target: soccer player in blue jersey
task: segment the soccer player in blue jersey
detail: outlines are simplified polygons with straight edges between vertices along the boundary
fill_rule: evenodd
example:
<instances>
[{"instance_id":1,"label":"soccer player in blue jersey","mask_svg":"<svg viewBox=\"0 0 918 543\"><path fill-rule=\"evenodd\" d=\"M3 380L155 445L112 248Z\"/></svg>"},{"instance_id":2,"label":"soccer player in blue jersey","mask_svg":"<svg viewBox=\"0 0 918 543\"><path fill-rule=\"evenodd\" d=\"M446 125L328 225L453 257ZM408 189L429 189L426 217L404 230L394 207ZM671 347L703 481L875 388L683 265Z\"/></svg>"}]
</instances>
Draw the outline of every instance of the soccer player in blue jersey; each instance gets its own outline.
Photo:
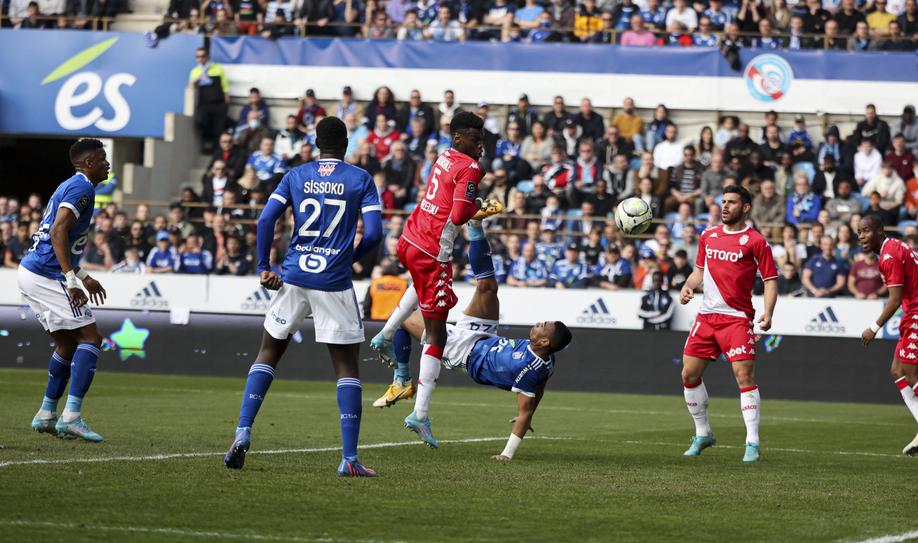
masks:
<instances>
[{"instance_id":1,"label":"soccer player in blue jersey","mask_svg":"<svg viewBox=\"0 0 918 543\"><path fill-rule=\"evenodd\" d=\"M358 370L359 347L364 340L364 329L351 278L352 263L374 248L382 238L381 205L373 179L366 171L343 161L348 142L346 125L337 117L328 117L319 122L316 128L320 159L290 170L270 197L259 219L257 229L258 267L262 287L278 291L266 313L261 350L248 375L234 441L223 462L229 468L242 469L251 440L252 425L274 377L276 367L303 319L311 315L314 319L316 341L328 345L337 377L337 393L344 455L338 469L338 476L376 476L375 472L358 462L357 447L361 416L362 391ZM271 270L269 259L276 223L289 206L293 210L294 228L280 276ZM356 249L354 243L358 220L362 214L364 234Z\"/></svg>"},{"instance_id":2,"label":"soccer player in blue jersey","mask_svg":"<svg viewBox=\"0 0 918 543\"><path fill-rule=\"evenodd\" d=\"M101 340L92 312L87 304L89 300L98 305L104 303L106 292L100 284L78 266L89 235L94 206L94 186L107 178L109 166L102 143L95 139L82 139L70 146L69 157L77 173L59 185L50 199L29 251L20 263L17 276L19 290L45 330L52 336L55 346L49 365L49 377L42 406L32 421L32 430L65 438L79 438L94 442L103 441L102 436L91 430L81 416L82 403L94 377ZM59 419L56 414L59 401L69 381L70 387L65 408Z\"/></svg>"},{"instance_id":3,"label":"soccer player in blue jersey","mask_svg":"<svg viewBox=\"0 0 918 543\"><path fill-rule=\"evenodd\" d=\"M570 343L572 336L566 325L559 321L538 323L530 329L528 339L510 339L497 336L500 310L498 295L498 283L495 276L490 247L480 221L474 220L467 224L470 242L469 249L470 264L477 280L476 290L469 304L456 324L447 326L447 339L442 360L444 368L464 370L477 383L491 386L517 393L518 413L511 434L503 451L491 458L501 461L512 459L526 432L530 429L533 415L544 393L545 386L554 369L555 353L563 349ZM402 326L414 339L420 342L424 333L424 323L420 312L415 312ZM420 436L429 447L436 448L440 445L433 436ZM396 354L407 361L406 352L397 349Z\"/></svg>"}]
</instances>

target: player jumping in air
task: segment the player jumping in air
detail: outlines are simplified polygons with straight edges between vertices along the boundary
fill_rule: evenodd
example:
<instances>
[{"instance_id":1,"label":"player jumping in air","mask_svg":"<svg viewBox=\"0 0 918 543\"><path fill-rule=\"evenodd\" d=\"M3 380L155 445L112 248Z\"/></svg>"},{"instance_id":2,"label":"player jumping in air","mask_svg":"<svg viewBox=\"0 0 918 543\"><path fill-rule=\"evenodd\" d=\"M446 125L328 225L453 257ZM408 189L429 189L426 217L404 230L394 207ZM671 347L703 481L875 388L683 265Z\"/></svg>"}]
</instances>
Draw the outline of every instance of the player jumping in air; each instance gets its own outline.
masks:
<instances>
[{"instance_id":1,"label":"player jumping in air","mask_svg":"<svg viewBox=\"0 0 918 543\"><path fill-rule=\"evenodd\" d=\"M757 271L764 282L765 311L756 322L764 332L770 329L777 296L777 272L769 246L763 236L745 224L751 209L751 195L743 187L731 186L723 190L722 225L709 228L700 236L695 269L681 290L680 302L684 305L694 298L694 289L703 284L703 301L684 348L682 376L686 406L695 420L696 433L685 456L699 456L702 450L716 443L707 416L708 395L702 377L707 366L722 353L731 364L740 392L740 404L747 431L744 462L756 462L760 456L759 438L760 394L754 377L755 337L753 330L754 309L752 303L752 290Z\"/></svg>"},{"instance_id":2,"label":"player jumping in air","mask_svg":"<svg viewBox=\"0 0 918 543\"><path fill-rule=\"evenodd\" d=\"M430 173L424 198L407 220L397 248L398 258L408 270L413 281L381 332L372 339L371 346L390 367L396 359L392 340L400 325L419 307L424 320L426 343L422 348L415 410L405 418L405 426L433 447L436 442L432 435L428 415L429 403L437 382L447 334L446 320L450 309L458 302L452 288L452 272L451 261L454 242L460 226L474 217L480 219L502 211L502 206L489 201L485 207L477 197L478 187L482 174L478 161L483 149L483 120L469 111L455 114L450 124L452 147L439 156Z\"/></svg>"},{"instance_id":3,"label":"player jumping in air","mask_svg":"<svg viewBox=\"0 0 918 543\"><path fill-rule=\"evenodd\" d=\"M515 420L512 432L502 453L491 457L497 460L506 461L512 459L527 430L531 428L532 417L544 393L545 386L554 369L554 353L563 349L571 342L572 334L561 321L538 323L530 329L528 339L510 339L497 336L500 312L498 290L489 243L479 221L473 220L467 224L469 235L469 260L477 281L475 293L456 324L447 326L447 338L441 364L448 369L462 369L477 383L492 386L517 393L518 415ZM422 342L425 329L420 312L416 312L401 326L416 340ZM431 434L425 441L433 448L439 445Z\"/></svg>"},{"instance_id":4,"label":"player jumping in air","mask_svg":"<svg viewBox=\"0 0 918 543\"><path fill-rule=\"evenodd\" d=\"M319 121L316 130L320 159L288 171L269 200L259 219L257 228L258 268L262 287L278 291L266 314L260 351L248 374L234 441L223 462L229 468L242 469L251 440L252 425L274 377L276 367L304 318L310 316L314 319L316 342L327 344L337 377L337 394L344 454L337 472L339 476L376 476L375 472L358 462L357 449L361 416L362 391L358 370L359 347L365 338L361 315L351 281L352 263L377 245L382 236L381 205L372 177L364 170L343 162L348 140L345 124L334 116ZM282 278L270 271L269 260L276 222L289 206L293 209L294 227L289 247L283 263ZM358 219L362 215L365 231L358 247L353 247Z\"/></svg>"},{"instance_id":5,"label":"player jumping in air","mask_svg":"<svg viewBox=\"0 0 918 543\"><path fill-rule=\"evenodd\" d=\"M901 305L902 311L899 328L900 337L896 345L890 372L910 412L918 422L918 353L918 256L903 241L886 238L882 223L876 216L868 215L859 220L858 231L859 241L864 251L877 254L879 270L889 292L887 303L880 316L860 337L865 348L875 337L877 333L895 313ZM903 450L903 454L918 455L918 434Z\"/></svg>"},{"instance_id":6,"label":"player jumping in air","mask_svg":"<svg viewBox=\"0 0 918 543\"><path fill-rule=\"evenodd\" d=\"M32 422L33 430L66 438L79 438L94 442L103 441L102 436L91 430L81 416L81 405L94 377L101 339L86 294L97 305L104 303L106 293L101 285L78 266L89 235L94 206L94 186L107 178L109 166L102 142L94 139L81 139L72 145L69 152L70 159L77 173L59 185L53 194L44 213L39 229L33 236L33 243L18 269L18 288L43 327L53 338L56 347L49 363L49 377L43 402ZM56 415L58 403L69 381L70 387L64 411L59 419Z\"/></svg>"}]
</instances>

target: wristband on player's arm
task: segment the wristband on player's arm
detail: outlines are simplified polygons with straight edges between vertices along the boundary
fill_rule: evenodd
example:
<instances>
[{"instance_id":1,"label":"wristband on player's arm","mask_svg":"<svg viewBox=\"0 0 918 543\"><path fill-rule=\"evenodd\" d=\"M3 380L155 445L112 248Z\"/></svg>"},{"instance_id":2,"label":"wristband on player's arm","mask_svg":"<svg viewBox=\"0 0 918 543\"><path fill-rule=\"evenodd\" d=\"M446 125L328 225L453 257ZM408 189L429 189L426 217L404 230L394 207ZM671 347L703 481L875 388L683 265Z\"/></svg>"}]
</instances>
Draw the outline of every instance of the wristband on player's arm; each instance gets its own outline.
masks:
<instances>
[{"instance_id":1,"label":"wristband on player's arm","mask_svg":"<svg viewBox=\"0 0 918 543\"><path fill-rule=\"evenodd\" d=\"M72 269L64 274L67 289L79 289L79 284L78 279L76 274Z\"/></svg>"},{"instance_id":2,"label":"wristband on player's arm","mask_svg":"<svg viewBox=\"0 0 918 543\"><path fill-rule=\"evenodd\" d=\"M89 277L89 276L88 272L87 272L81 268L76 272L76 277L81 281L82 281Z\"/></svg>"},{"instance_id":3,"label":"wristband on player's arm","mask_svg":"<svg viewBox=\"0 0 918 543\"><path fill-rule=\"evenodd\" d=\"M511 434L504 449L501 455L509 459L512 459L520 444L523 439L512 433Z\"/></svg>"},{"instance_id":4,"label":"wristband on player's arm","mask_svg":"<svg viewBox=\"0 0 918 543\"><path fill-rule=\"evenodd\" d=\"M874 323L870 325L870 327L871 331L875 334L878 333L881 328L881 326L875 323Z\"/></svg>"}]
</instances>

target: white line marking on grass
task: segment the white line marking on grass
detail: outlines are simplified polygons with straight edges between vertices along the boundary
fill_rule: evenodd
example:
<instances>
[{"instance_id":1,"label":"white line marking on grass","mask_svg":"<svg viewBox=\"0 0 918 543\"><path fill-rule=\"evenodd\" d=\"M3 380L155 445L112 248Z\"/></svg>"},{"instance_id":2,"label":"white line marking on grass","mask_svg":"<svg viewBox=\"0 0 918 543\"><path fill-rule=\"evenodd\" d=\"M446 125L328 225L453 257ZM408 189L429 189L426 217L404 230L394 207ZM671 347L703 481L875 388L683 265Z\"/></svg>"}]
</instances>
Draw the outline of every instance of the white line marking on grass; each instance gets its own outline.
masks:
<instances>
[{"instance_id":1,"label":"white line marking on grass","mask_svg":"<svg viewBox=\"0 0 918 543\"><path fill-rule=\"evenodd\" d=\"M911 531L896 535L888 535L856 541L855 543L898 543L911 540L918 539L918 531Z\"/></svg>"},{"instance_id":2,"label":"white line marking on grass","mask_svg":"<svg viewBox=\"0 0 918 543\"><path fill-rule=\"evenodd\" d=\"M262 534L190 530L175 528L160 528L133 526L120 526L32 521L22 520L0 520L0 525L15 527L34 527L89 531L117 532L187 537L195 537L217 539L232 539L302 543L334 542L339 541L379 542L383 540L367 539L356 540L351 538L341 539L328 537L310 538L295 536L275 536Z\"/></svg>"},{"instance_id":3,"label":"white line marking on grass","mask_svg":"<svg viewBox=\"0 0 918 543\"><path fill-rule=\"evenodd\" d=\"M155 461L184 458L192 458L216 456L224 456L226 452L197 452L169 453L153 455L53 459L37 459L0 462L0 468L22 465L42 465L117 462L148 461ZM249 455L269 455L303 453L318 453L339 451L341 447L337 447L254 450L248 452ZM360 450L422 445L422 441L404 441L402 442L388 442L359 445ZM440 440L440 443L449 444L462 444L501 441L505 441L507 437L483 437L448 440ZM549 440L566 440L571 438L544 436L532 436L526 439Z\"/></svg>"},{"instance_id":4,"label":"white line marking on grass","mask_svg":"<svg viewBox=\"0 0 918 543\"><path fill-rule=\"evenodd\" d=\"M887 457L904 458L906 457L900 454L878 453L854 451L837 451L813 450L790 448L765 447L762 451L773 451L812 454L827 454L849 456ZM682 447L687 445L685 444L666 442L652 442L632 440L627 440L622 443L631 444ZM718 448L735 449L743 449L744 447L729 445L721 445L719 444L714 446Z\"/></svg>"}]
</instances>

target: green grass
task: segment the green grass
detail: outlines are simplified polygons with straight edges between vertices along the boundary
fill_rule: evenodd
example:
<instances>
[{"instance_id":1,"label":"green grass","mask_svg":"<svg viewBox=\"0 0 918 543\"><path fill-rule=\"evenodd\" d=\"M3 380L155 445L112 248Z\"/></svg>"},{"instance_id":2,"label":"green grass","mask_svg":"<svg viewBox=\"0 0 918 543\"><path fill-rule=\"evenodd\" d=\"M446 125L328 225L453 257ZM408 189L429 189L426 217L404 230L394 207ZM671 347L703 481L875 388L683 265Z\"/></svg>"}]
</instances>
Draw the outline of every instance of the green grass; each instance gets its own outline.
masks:
<instances>
[{"instance_id":1,"label":"green grass","mask_svg":"<svg viewBox=\"0 0 918 543\"><path fill-rule=\"evenodd\" d=\"M763 462L748 467L741 463L744 430L737 399L712 399L712 422L720 444L695 460L680 457L694 428L680 397L548 392L535 418L536 439L526 439L513 462L503 465L488 458L502 449L516 408L513 395L496 389L440 387L433 403L434 433L442 440L496 437L496 441L445 444L437 451L414 445L362 450L361 460L381 473L376 480L337 479L338 452L250 454L244 471L225 470L221 455L230 443L244 380L99 373L84 410L92 427L107 437L102 445L64 441L31 432L28 426L44 392L44 372L4 369L0 381L0 541L246 541L256 534L268 541L650 541L673 540L732 541L848 541L918 529L916 489L918 460L896 456L914 434L916 424L903 406L774 401L765 396L763 407ZM339 443L334 384L279 380L273 385L255 427L253 451L333 447ZM413 442L415 437L400 426L409 404L379 411L368 405L384 387L367 384L361 443ZM204 456L158 460L85 463L5 464L29 460L65 460L213 452Z\"/></svg>"}]
</instances>

